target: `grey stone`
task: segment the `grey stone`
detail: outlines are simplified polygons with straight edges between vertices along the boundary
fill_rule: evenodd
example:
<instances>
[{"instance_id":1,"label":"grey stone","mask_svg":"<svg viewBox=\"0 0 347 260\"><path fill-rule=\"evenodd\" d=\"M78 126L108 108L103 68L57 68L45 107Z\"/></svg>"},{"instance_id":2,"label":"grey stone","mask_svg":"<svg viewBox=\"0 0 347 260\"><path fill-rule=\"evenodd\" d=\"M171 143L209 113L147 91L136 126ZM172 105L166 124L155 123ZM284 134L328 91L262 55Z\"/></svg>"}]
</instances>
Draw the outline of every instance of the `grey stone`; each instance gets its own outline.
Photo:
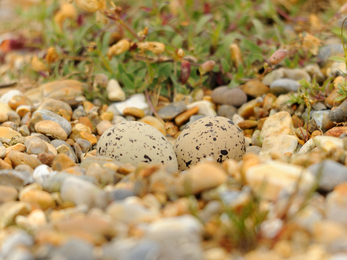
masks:
<instances>
[{"instance_id":1,"label":"grey stone","mask_svg":"<svg viewBox=\"0 0 347 260\"><path fill-rule=\"evenodd\" d=\"M108 192L108 197L109 195L110 200L114 201L123 200L127 198L128 197L135 196L136 194L135 195L134 191L127 189L123 189L119 188Z\"/></svg>"},{"instance_id":2,"label":"grey stone","mask_svg":"<svg viewBox=\"0 0 347 260\"><path fill-rule=\"evenodd\" d=\"M162 108L158 111L159 116L164 120L165 120L169 121L173 119L178 115L185 111L187 109L187 105L184 102L180 101L179 102L175 102L168 105Z\"/></svg>"},{"instance_id":3,"label":"grey stone","mask_svg":"<svg viewBox=\"0 0 347 260\"><path fill-rule=\"evenodd\" d=\"M168 218L163 218L151 224L150 225L144 237L145 238L157 242L160 246L161 251L158 260L174 260L178 259L183 260L199 260L204 259L200 241L201 239L202 226L197 219L190 215L183 215L183 216Z\"/></svg>"},{"instance_id":4,"label":"grey stone","mask_svg":"<svg viewBox=\"0 0 347 260\"><path fill-rule=\"evenodd\" d=\"M75 161L73 162L77 162L77 157L73 149L67 142L60 140L54 140L51 142L51 146L52 145L57 149L59 147L63 145L67 146L69 149L69 151L67 155L73 160Z\"/></svg>"},{"instance_id":5,"label":"grey stone","mask_svg":"<svg viewBox=\"0 0 347 260\"><path fill-rule=\"evenodd\" d=\"M13 233L7 236L2 242L2 243L0 251L0 259L5 259L9 256L12 251L16 250L17 247L23 247L21 246L28 247L32 247L34 244L34 240L26 231L22 230Z\"/></svg>"},{"instance_id":6,"label":"grey stone","mask_svg":"<svg viewBox=\"0 0 347 260\"><path fill-rule=\"evenodd\" d=\"M317 56L318 60L321 65L325 64L329 59L332 56L340 54L344 54L344 52L342 44L330 44L332 45L327 45L320 48L318 53Z\"/></svg>"},{"instance_id":7,"label":"grey stone","mask_svg":"<svg viewBox=\"0 0 347 260\"><path fill-rule=\"evenodd\" d=\"M40 109L36 111L32 114L33 118L35 114L40 114L44 120L50 120L55 122L59 124L64 130L67 133L68 137L71 133L71 125L69 121L55 113L49 110L44 109Z\"/></svg>"},{"instance_id":8,"label":"grey stone","mask_svg":"<svg viewBox=\"0 0 347 260\"><path fill-rule=\"evenodd\" d=\"M236 114L237 114L237 110L234 106L228 105L221 105L218 110L217 115L220 116L226 117L230 119L232 119L233 115Z\"/></svg>"},{"instance_id":9,"label":"grey stone","mask_svg":"<svg viewBox=\"0 0 347 260\"><path fill-rule=\"evenodd\" d=\"M340 164L332 160L326 159L328 160L325 160L321 163L314 164L308 167L309 172L310 171L318 178L319 182L319 188L325 191L332 191L336 185L340 184L347 181L347 167Z\"/></svg>"},{"instance_id":10,"label":"grey stone","mask_svg":"<svg viewBox=\"0 0 347 260\"><path fill-rule=\"evenodd\" d=\"M77 260L94 260L93 253L93 245L84 241L76 239L71 239L63 245L55 250L52 254L52 259Z\"/></svg>"},{"instance_id":11,"label":"grey stone","mask_svg":"<svg viewBox=\"0 0 347 260\"><path fill-rule=\"evenodd\" d=\"M282 94L286 94L290 92L297 92L297 91L300 86L300 84L296 81L291 79L285 78L281 79L280 79L273 81L270 85L270 92L275 95L278 96Z\"/></svg>"},{"instance_id":12,"label":"grey stone","mask_svg":"<svg viewBox=\"0 0 347 260\"><path fill-rule=\"evenodd\" d=\"M76 177L69 177L62 183L60 191L62 200L72 202L77 205L86 204L90 208L97 207L102 209L106 208L107 204L108 204L107 195L104 191L97 186L90 182Z\"/></svg>"},{"instance_id":13,"label":"grey stone","mask_svg":"<svg viewBox=\"0 0 347 260\"><path fill-rule=\"evenodd\" d=\"M215 104L223 105L224 104L230 105L235 107L239 107L245 103L247 102L247 95L239 88L230 88L226 86L222 86L213 90L211 96L212 99Z\"/></svg>"},{"instance_id":14,"label":"grey stone","mask_svg":"<svg viewBox=\"0 0 347 260\"><path fill-rule=\"evenodd\" d=\"M33 182L33 179L30 173L31 172L24 172L8 169L10 170L0 170L0 184L4 185L8 185L13 187L17 189L20 189L25 185Z\"/></svg>"},{"instance_id":15,"label":"grey stone","mask_svg":"<svg viewBox=\"0 0 347 260\"><path fill-rule=\"evenodd\" d=\"M84 107L80 107L76 109L75 109L72 116L72 120L78 120L79 118L87 116L87 112L82 108Z\"/></svg>"},{"instance_id":16,"label":"grey stone","mask_svg":"<svg viewBox=\"0 0 347 260\"><path fill-rule=\"evenodd\" d=\"M77 144L81 147L83 153L87 152L89 150L90 152L91 148L91 142L88 141L88 140L80 138L78 138L75 140Z\"/></svg>"}]
</instances>

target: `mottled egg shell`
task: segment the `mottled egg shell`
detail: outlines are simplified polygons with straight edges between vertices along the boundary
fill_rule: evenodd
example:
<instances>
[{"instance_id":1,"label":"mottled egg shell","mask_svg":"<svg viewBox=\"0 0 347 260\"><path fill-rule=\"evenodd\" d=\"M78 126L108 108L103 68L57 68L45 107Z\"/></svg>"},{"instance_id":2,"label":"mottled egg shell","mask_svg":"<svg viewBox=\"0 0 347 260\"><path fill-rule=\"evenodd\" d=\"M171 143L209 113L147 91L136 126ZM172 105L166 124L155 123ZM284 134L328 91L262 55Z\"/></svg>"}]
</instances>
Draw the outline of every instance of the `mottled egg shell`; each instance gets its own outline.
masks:
<instances>
[{"instance_id":1,"label":"mottled egg shell","mask_svg":"<svg viewBox=\"0 0 347 260\"><path fill-rule=\"evenodd\" d=\"M97 145L97 153L100 155L115 159L117 161L124 163L130 163L136 166L138 163L145 163L162 164L173 170L177 170L177 160L172 145L165 137L162 133L155 128L147 124L134 121L129 121L116 124L105 131L100 138Z\"/></svg>"},{"instance_id":2,"label":"mottled egg shell","mask_svg":"<svg viewBox=\"0 0 347 260\"><path fill-rule=\"evenodd\" d=\"M233 121L227 118L218 116L216 117L213 116L209 117L205 117L198 120L187 126L187 128L183 130L175 142L174 148L177 158L179 170L184 170L204 159L209 157L214 159L217 162L222 162L227 159L234 159L238 161L241 160L246 150L244 136L241 129L233 123Z\"/></svg>"}]
</instances>

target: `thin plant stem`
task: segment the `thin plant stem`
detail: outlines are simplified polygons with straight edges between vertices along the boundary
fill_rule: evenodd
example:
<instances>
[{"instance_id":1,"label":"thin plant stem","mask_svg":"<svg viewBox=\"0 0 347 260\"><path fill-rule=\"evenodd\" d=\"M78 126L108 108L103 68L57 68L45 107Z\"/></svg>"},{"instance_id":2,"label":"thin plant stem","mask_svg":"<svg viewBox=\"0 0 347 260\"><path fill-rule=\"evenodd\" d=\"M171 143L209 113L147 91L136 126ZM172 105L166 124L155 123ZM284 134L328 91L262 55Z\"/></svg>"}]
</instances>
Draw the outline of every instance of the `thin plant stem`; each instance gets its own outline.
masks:
<instances>
[{"instance_id":1,"label":"thin plant stem","mask_svg":"<svg viewBox=\"0 0 347 260\"><path fill-rule=\"evenodd\" d=\"M100 50L98 49L96 49L97 52L100 58L101 58L104 65L108 71L112 74L113 74L113 72L112 68L111 68L109 63L108 62L102 54Z\"/></svg>"},{"instance_id":2,"label":"thin plant stem","mask_svg":"<svg viewBox=\"0 0 347 260\"><path fill-rule=\"evenodd\" d=\"M165 124L165 122L163 120L159 115L153 106L153 105L150 99L149 94L147 89L145 89L145 93L146 99L153 113L164 126Z\"/></svg>"}]
</instances>

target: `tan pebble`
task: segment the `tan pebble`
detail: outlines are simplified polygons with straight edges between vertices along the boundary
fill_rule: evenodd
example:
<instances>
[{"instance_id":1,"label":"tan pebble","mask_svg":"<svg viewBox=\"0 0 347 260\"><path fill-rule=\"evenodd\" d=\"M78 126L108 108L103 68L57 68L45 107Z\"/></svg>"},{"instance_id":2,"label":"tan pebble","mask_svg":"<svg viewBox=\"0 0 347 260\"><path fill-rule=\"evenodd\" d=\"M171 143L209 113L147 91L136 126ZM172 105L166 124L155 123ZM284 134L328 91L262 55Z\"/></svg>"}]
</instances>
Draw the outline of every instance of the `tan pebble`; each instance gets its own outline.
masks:
<instances>
[{"instance_id":1,"label":"tan pebble","mask_svg":"<svg viewBox=\"0 0 347 260\"><path fill-rule=\"evenodd\" d=\"M15 167L15 164L14 166L8 155L3 159L4 162L12 167Z\"/></svg>"},{"instance_id":2,"label":"tan pebble","mask_svg":"<svg viewBox=\"0 0 347 260\"><path fill-rule=\"evenodd\" d=\"M16 112L22 119L27 113L31 112L31 108L30 106L22 105L18 107L17 107Z\"/></svg>"},{"instance_id":3,"label":"tan pebble","mask_svg":"<svg viewBox=\"0 0 347 260\"><path fill-rule=\"evenodd\" d=\"M215 247L217 248L213 248L207 249L204 253L204 260L225 260L230 259L230 256L225 249L220 247Z\"/></svg>"},{"instance_id":4,"label":"tan pebble","mask_svg":"<svg viewBox=\"0 0 347 260\"><path fill-rule=\"evenodd\" d=\"M281 134L293 134L294 130L292 119L289 113L284 111L275 114L267 118L263 126L261 131L261 135L263 138L267 138L267 137L276 135Z\"/></svg>"},{"instance_id":5,"label":"tan pebble","mask_svg":"<svg viewBox=\"0 0 347 260\"><path fill-rule=\"evenodd\" d=\"M60 109L58 113L58 114L64 118L68 121L70 122L71 121L71 117L72 117L71 113L64 109Z\"/></svg>"},{"instance_id":6,"label":"tan pebble","mask_svg":"<svg viewBox=\"0 0 347 260\"><path fill-rule=\"evenodd\" d=\"M73 146L75 142L73 142L75 141L69 138L66 140L66 144L67 143L71 146Z\"/></svg>"},{"instance_id":7,"label":"tan pebble","mask_svg":"<svg viewBox=\"0 0 347 260\"><path fill-rule=\"evenodd\" d=\"M229 175L238 180L241 180L240 169L239 163L235 160L231 159L226 159L222 164L223 168L227 173Z\"/></svg>"},{"instance_id":8,"label":"tan pebble","mask_svg":"<svg viewBox=\"0 0 347 260\"><path fill-rule=\"evenodd\" d=\"M254 108L261 105L261 103L257 100L259 99L254 99L242 105L238 110L238 114L242 117L246 119L247 119L251 116L254 116Z\"/></svg>"},{"instance_id":9,"label":"tan pebble","mask_svg":"<svg viewBox=\"0 0 347 260\"><path fill-rule=\"evenodd\" d=\"M68 156L65 154L60 154L56 156L52 163L52 169L54 170L61 171L65 169L76 165L74 161Z\"/></svg>"},{"instance_id":10,"label":"tan pebble","mask_svg":"<svg viewBox=\"0 0 347 260\"><path fill-rule=\"evenodd\" d=\"M347 133L347 126L336 126L338 127L334 127L325 132L325 134L323 135L328 136L338 137L342 134Z\"/></svg>"},{"instance_id":11,"label":"tan pebble","mask_svg":"<svg viewBox=\"0 0 347 260\"><path fill-rule=\"evenodd\" d=\"M18 193L16 189L16 188L10 186L4 185L0 185L0 204L1 204L8 201L15 201L17 199Z\"/></svg>"},{"instance_id":12,"label":"tan pebble","mask_svg":"<svg viewBox=\"0 0 347 260\"><path fill-rule=\"evenodd\" d=\"M317 130L315 130L311 135L310 139L314 138L314 137L322 135L321 131Z\"/></svg>"},{"instance_id":13,"label":"tan pebble","mask_svg":"<svg viewBox=\"0 0 347 260\"><path fill-rule=\"evenodd\" d=\"M240 167L240 171L242 175L243 176L244 176L246 172L251 166L258 165L260 163L260 159L258 155L251 153L246 153L243 157L243 162L241 166Z\"/></svg>"},{"instance_id":14,"label":"tan pebble","mask_svg":"<svg viewBox=\"0 0 347 260\"><path fill-rule=\"evenodd\" d=\"M176 194L181 196L187 194L197 194L203 191L215 188L224 183L227 179L227 175L225 171L221 168L219 164L210 162L202 162L204 163L199 163L191 167L185 174L180 176L177 181L176 190Z\"/></svg>"},{"instance_id":15,"label":"tan pebble","mask_svg":"<svg viewBox=\"0 0 347 260\"><path fill-rule=\"evenodd\" d=\"M100 115L100 119L103 120L112 121L114 115L113 114L111 111L107 111L109 112L104 112Z\"/></svg>"},{"instance_id":16,"label":"tan pebble","mask_svg":"<svg viewBox=\"0 0 347 260\"><path fill-rule=\"evenodd\" d=\"M125 164L124 164L120 166L119 167L117 171L118 173L126 175L130 173L135 171L136 170L135 166L132 165L128 163L127 163Z\"/></svg>"},{"instance_id":17,"label":"tan pebble","mask_svg":"<svg viewBox=\"0 0 347 260\"><path fill-rule=\"evenodd\" d=\"M39 159L42 163L43 164L47 165L51 167L54 159L55 157L55 155L50 153L42 153L38 155L37 159Z\"/></svg>"},{"instance_id":18,"label":"tan pebble","mask_svg":"<svg viewBox=\"0 0 347 260\"><path fill-rule=\"evenodd\" d=\"M299 138L298 142L300 145L304 145L305 143L306 142L302 140L300 139Z\"/></svg>"},{"instance_id":19,"label":"tan pebble","mask_svg":"<svg viewBox=\"0 0 347 260\"><path fill-rule=\"evenodd\" d=\"M65 140L67 139L67 134L63 128L57 123L53 121L49 120L44 120L46 121L41 121L35 124L35 128L36 132L44 134L48 136L53 136L51 137L55 138L66 141Z\"/></svg>"},{"instance_id":20,"label":"tan pebble","mask_svg":"<svg viewBox=\"0 0 347 260\"><path fill-rule=\"evenodd\" d=\"M92 132L90 127L83 123L78 123L73 126L72 131L73 133L77 134L82 131L85 131L91 134ZM80 119L82 119L81 117ZM88 119L89 121L89 118Z\"/></svg>"},{"instance_id":21,"label":"tan pebble","mask_svg":"<svg viewBox=\"0 0 347 260\"><path fill-rule=\"evenodd\" d=\"M167 134L168 134L172 136L174 136L178 133L179 133L178 127L173 123L171 122L167 122L165 123L165 127Z\"/></svg>"},{"instance_id":22,"label":"tan pebble","mask_svg":"<svg viewBox=\"0 0 347 260\"><path fill-rule=\"evenodd\" d=\"M252 251L244 255L244 260L281 260L282 258L273 251L267 251L255 250L257 251Z\"/></svg>"},{"instance_id":23,"label":"tan pebble","mask_svg":"<svg viewBox=\"0 0 347 260\"><path fill-rule=\"evenodd\" d=\"M84 109L88 114L89 112L94 106L94 104L89 101L83 101L83 105Z\"/></svg>"},{"instance_id":24,"label":"tan pebble","mask_svg":"<svg viewBox=\"0 0 347 260\"><path fill-rule=\"evenodd\" d=\"M49 208L53 208L55 207L55 203L53 198L52 197L48 192L40 190L30 190L22 195L20 199L21 199L21 201L39 205L43 210L45 210Z\"/></svg>"},{"instance_id":25,"label":"tan pebble","mask_svg":"<svg viewBox=\"0 0 347 260\"><path fill-rule=\"evenodd\" d=\"M145 116L145 117L137 121L142 122L148 124L154 127L158 130L165 136L166 136L166 132L165 127L161 121L155 117L151 116Z\"/></svg>"},{"instance_id":26,"label":"tan pebble","mask_svg":"<svg viewBox=\"0 0 347 260\"><path fill-rule=\"evenodd\" d=\"M42 164L38 159L33 156L23 153L16 151L11 151L8 155L9 158L14 166L16 166L24 164L29 166L33 169Z\"/></svg>"},{"instance_id":27,"label":"tan pebble","mask_svg":"<svg viewBox=\"0 0 347 260\"><path fill-rule=\"evenodd\" d=\"M213 101L212 102L212 97L208 95L203 96L203 99L202 100L208 101L212 103Z\"/></svg>"},{"instance_id":28,"label":"tan pebble","mask_svg":"<svg viewBox=\"0 0 347 260\"><path fill-rule=\"evenodd\" d=\"M110 122L111 121L106 120L101 121L97 126L96 125L97 132L100 136L101 135L110 127L114 125Z\"/></svg>"},{"instance_id":29,"label":"tan pebble","mask_svg":"<svg viewBox=\"0 0 347 260\"><path fill-rule=\"evenodd\" d=\"M335 106L339 106L343 101L344 100L339 101L335 101L336 98L340 97L340 94L337 93L338 90L337 89L333 89L333 90L325 100L324 102L326 106L330 108Z\"/></svg>"},{"instance_id":30,"label":"tan pebble","mask_svg":"<svg viewBox=\"0 0 347 260\"><path fill-rule=\"evenodd\" d=\"M30 225L35 227L45 225L47 222L46 216L44 212L40 209L34 209L27 217L28 222Z\"/></svg>"},{"instance_id":31,"label":"tan pebble","mask_svg":"<svg viewBox=\"0 0 347 260\"><path fill-rule=\"evenodd\" d=\"M0 112L0 123L4 122L8 120L8 117L7 113L3 112Z\"/></svg>"},{"instance_id":32,"label":"tan pebble","mask_svg":"<svg viewBox=\"0 0 347 260\"><path fill-rule=\"evenodd\" d=\"M24 215L28 214L31 210L31 208L30 204L22 202L16 201L9 201L2 204L0 204L0 228L2 229L10 225L14 222L16 216L20 215Z\"/></svg>"},{"instance_id":33,"label":"tan pebble","mask_svg":"<svg viewBox=\"0 0 347 260\"><path fill-rule=\"evenodd\" d=\"M185 198L181 198L175 201L176 202L170 203L165 205L161 212L163 217L174 217L182 215L189 214L189 210L190 204L189 199Z\"/></svg>"},{"instance_id":34,"label":"tan pebble","mask_svg":"<svg viewBox=\"0 0 347 260\"><path fill-rule=\"evenodd\" d=\"M37 244L37 245L41 245L50 244L54 246L59 246L64 244L71 238L68 234L60 232L50 228L45 228L37 231L35 236L35 240Z\"/></svg>"},{"instance_id":35,"label":"tan pebble","mask_svg":"<svg viewBox=\"0 0 347 260\"><path fill-rule=\"evenodd\" d=\"M175 118L175 122L177 126L181 126L182 125L187 121L188 121L191 116L197 114L199 111L199 107L192 107L179 115Z\"/></svg>"},{"instance_id":36,"label":"tan pebble","mask_svg":"<svg viewBox=\"0 0 347 260\"><path fill-rule=\"evenodd\" d=\"M238 124L238 125L242 130L256 128L258 125L257 121L249 120L245 120L239 123Z\"/></svg>"},{"instance_id":37,"label":"tan pebble","mask_svg":"<svg viewBox=\"0 0 347 260\"><path fill-rule=\"evenodd\" d=\"M20 134L16 131L11 129L11 128L0 126L0 136L4 138L10 139L15 136L20 136Z\"/></svg>"},{"instance_id":38,"label":"tan pebble","mask_svg":"<svg viewBox=\"0 0 347 260\"><path fill-rule=\"evenodd\" d=\"M279 255L285 258L287 258L291 256L292 252L292 246L290 242L286 240L282 240L278 242L277 242L274 247L274 251Z\"/></svg>"},{"instance_id":39,"label":"tan pebble","mask_svg":"<svg viewBox=\"0 0 347 260\"><path fill-rule=\"evenodd\" d=\"M128 107L123 110L123 115L126 116L133 116L137 118L143 118L145 115L144 111L141 109L133 107Z\"/></svg>"},{"instance_id":40,"label":"tan pebble","mask_svg":"<svg viewBox=\"0 0 347 260\"><path fill-rule=\"evenodd\" d=\"M97 143L97 137L96 139L95 135L93 135L87 132L83 131L81 132L80 133L80 137L83 139L87 140L93 145Z\"/></svg>"},{"instance_id":41,"label":"tan pebble","mask_svg":"<svg viewBox=\"0 0 347 260\"><path fill-rule=\"evenodd\" d=\"M302 127L304 124L303 122L298 116L294 115L292 116L292 120L294 128Z\"/></svg>"},{"instance_id":42,"label":"tan pebble","mask_svg":"<svg viewBox=\"0 0 347 260\"><path fill-rule=\"evenodd\" d=\"M24 144L20 143L16 143L18 144L11 146L7 148L6 149L6 155L7 155L12 151L24 152L26 148Z\"/></svg>"},{"instance_id":43,"label":"tan pebble","mask_svg":"<svg viewBox=\"0 0 347 260\"><path fill-rule=\"evenodd\" d=\"M88 117L82 117L78 119L78 122L88 127L90 129L87 131L88 130L83 130L89 132L87 133L92 133L94 128L94 127L91 121ZM84 131L82 130L79 131Z\"/></svg>"},{"instance_id":44,"label":"tan pebble","mask_svg":"<svg viewBox=\"0 0 347 260\"><path fill-rule=\"evenodd\" d=\"M0 159L0 170L7 169L12 169L12 165L8 163L4 160Z\"/></svg>"},{"instance_id":45,"label":"tan pebble","mask_svg":"<svg viewBox=\"0 0 347 260\"><path fill-rule=\"evenodd\" d=\"M263 108L267 111L269 111L271 109L277 98L276 96L270 93L268 93L265 97L263 103Z\"/></svg>"},{"instance_id":46,"label":"tan pebble","mask_svg":"<svg viewBox=\"0 0 347 260\"><path fill-rule=\"evenodd\" d=\"M16 95L18 96L13 96L11 100L8 103L9 106L14 110L16 110L19 106L23 105L32 106L33 104L31 100L27 97L24 95Z\"/></svg>"},{"instance_id":47,"label":"tan pebble","mask_svg":"<svg viewBox=\"0 0 347 260\"><path fill-rule=\"evenodd\" d=\"M262 118L258 120L258 122L257 129L261 130L267 118L267 117L263 118Z\"/></svg>"}]
</instances>

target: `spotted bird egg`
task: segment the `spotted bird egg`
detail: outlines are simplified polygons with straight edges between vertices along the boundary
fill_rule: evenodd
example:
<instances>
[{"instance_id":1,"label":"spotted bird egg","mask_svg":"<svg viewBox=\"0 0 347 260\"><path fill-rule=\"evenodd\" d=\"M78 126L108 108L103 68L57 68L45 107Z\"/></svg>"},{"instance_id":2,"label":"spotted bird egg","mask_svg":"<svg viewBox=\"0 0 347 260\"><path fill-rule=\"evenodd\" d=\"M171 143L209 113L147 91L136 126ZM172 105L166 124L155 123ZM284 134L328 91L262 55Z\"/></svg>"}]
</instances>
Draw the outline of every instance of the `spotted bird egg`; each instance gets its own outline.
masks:
<instances>
[{"instance_id":1,"label":"spotted bird egg","mask_svg":"<svg viewBox=\"0 0 347 260\"><path fill-rule=\"evenodd\" d=\"M225 117L213 116L205 117L198 120L187 126L181 133L175 142L174 148L177 158L179 170L184 170L204 159L210 157L215 161L220 163L227 159L234 159L238 161L241 160L246 150L245 145L245 140L242 131L238 126L234 125L233 121Z\"/></svg>"},{"instance_id":2,"label":"spotted bird egg","mask_svg":"<svg viewBox=\"0 0 347 260\"><path fill-rule=\"evenodd\" d=\"M162 164L173 170L177 171L177 160L172 145L159 130L147 124L135 121L129 121L116 124L105 131L100 138L97 145L97 153L100 155L115 159L117 161L124 163L130 163L136 166L138 163Z\"/></svg>"}]
</instances>

